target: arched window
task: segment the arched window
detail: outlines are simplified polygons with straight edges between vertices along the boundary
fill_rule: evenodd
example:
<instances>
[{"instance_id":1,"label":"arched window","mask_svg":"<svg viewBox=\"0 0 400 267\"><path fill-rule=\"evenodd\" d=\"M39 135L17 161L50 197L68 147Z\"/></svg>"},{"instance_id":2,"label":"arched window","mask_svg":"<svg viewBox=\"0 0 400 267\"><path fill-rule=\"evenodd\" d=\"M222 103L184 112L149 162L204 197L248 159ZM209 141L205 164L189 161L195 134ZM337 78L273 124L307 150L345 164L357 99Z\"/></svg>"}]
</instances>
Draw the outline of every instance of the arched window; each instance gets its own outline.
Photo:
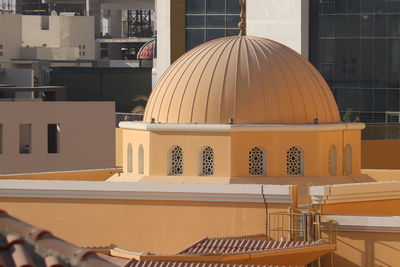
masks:
<instances>
[{"instance_id":1,"label":"arched window","mask_svg":"<svg viewBox=\"0 0 400 267\"><path fill-rule=\"evenodd\" d=\"M304 174L304 154L302 149L298 147L291 147L287 152L287 174L290 176L303 176Z\"/></svg>"},{"instance_id":2,"label":"arched window","mask_svg":"<svg viewBox=\"0 0 400 267\"><path fill-rule=\"evenodd\" d=\"M184 160L183 155L183 151L181 147L177 146L176 146L172 148L170 152L170 167L169 175L182 175L183 173L183 164Z\"/></svg>"},{"instance_id":3,"label":"arched window","mask_svg":"<svg viewBox=\"0 0 400 267\"><path fill-rule=\"evenodd\" d=\"M336 148L335 146L331 146L329 149L328 162L328 167L329 175L332 176L336 176L337 174L337 153Z\"/></svg>"},{"instance_id":4,"label":"arched window","mask_svg":"<svg viewBox=\"0 0 400 267\"><path fill-rule=\"evenodd\" d=\"M257 147L253 147L249 152L249 175L256 176L261 176L265 175L265 153L263 148Z\"/></svg>"},{"instance_id":5,"label":"arched window","mask_svg":"<svg viewBox=\"0 0 400 267\"><path fill-rule=\"evenodd\" d=\"M344 163L343 165L344 169L344 175L348 175L352 174L352 149L350 145L348 143L345 147L344 152L344 157L343 155Z\"/></svg>"},{"instance_id":6,"label":"arched window","mask_svg":"<svg viewBox=\"0 0 400 267\"><path fill-rule=\"evenodd\" d=\"M203 148L202 153L202 175L206 176L209 175L214 175L214 152L212 148L207 146L208 147Z\"/></svg>"},{"instance_id":7,"label":"arched window","mask_svg":"<svg viewBox=\"0 0 400 267\"><path fill-rule=\"evenodd\" d=\"M141 145L139 145L138 154L138 173L140 174L144 174L144 153L143 146Z\"/></svg>"},{"instance_id":8,"label":"arched window","mask_svg":"<svg viewBox=\"0 0 400 267\"><path fill-rule=\"evenodd\" d=\"M132 147L131 143L129 143L127 149L127 172L131 173L132 171Z\"/></svg>"}]
</instances>

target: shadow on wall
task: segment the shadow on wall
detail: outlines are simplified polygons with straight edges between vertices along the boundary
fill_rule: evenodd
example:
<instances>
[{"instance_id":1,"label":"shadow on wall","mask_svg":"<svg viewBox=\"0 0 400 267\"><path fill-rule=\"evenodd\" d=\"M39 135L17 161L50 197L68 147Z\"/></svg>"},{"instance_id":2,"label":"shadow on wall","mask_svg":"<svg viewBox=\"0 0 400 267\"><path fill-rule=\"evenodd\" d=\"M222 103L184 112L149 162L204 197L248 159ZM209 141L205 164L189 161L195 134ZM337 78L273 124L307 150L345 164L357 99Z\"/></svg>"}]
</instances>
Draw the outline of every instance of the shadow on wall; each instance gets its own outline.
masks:
<instances>
[{"instance_id":1,"label":"shadow on wall","mask_svg":"<svg viewBox=\"0 0 400 267\"><path fill-rule=\"evenodd\" d=\"M379 266L386 267L397 266L400 261L400 244L399 240L400 234L386 233L360 232L337 232L337 248L333 255L333 266L349 267L368 266ZM323 266L331 267L331 260L329 254L323 257Z\"/></svg>"},{"instance_id":2,"label":"shadow on wall","mask_svg":"<svg viewBox=\"0 0 400 267\"><path fill-rule=\"evenodd\" d=\"M396 169L400 170L400 162L398 159L398 151L400 151L400 140L362 140L361 147L361 155L362 169Z\"/></svg>"}]
</instances>

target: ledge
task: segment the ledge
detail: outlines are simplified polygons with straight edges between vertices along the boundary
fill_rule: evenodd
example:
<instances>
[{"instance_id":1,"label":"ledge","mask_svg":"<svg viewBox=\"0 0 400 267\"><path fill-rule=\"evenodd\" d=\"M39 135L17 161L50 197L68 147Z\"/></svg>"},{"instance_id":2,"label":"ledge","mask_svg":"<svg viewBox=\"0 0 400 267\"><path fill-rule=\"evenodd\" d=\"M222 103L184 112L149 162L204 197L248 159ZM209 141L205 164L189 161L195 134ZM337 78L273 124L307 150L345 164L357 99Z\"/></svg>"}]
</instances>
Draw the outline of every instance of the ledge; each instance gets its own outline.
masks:
<instances>
[{"instance_id":1,"label":"ledge","mask_svg":"<svg viewBox=\"0 0 400 267\"><path fill-rule=\"evenodd\" d=\"M2 180L0 183L0 197L5 198L34 198L79 199L113 199L136 200L163 200L186 201L217 202L235 202L258 203L264 203L264 198L267 203L292 203L290 185L258 185L218 184L179 184L157 183L119 182L98 182L76 181L10 180Z\"/></svg>"},{"instance_id":2,"label":"ledge","mask_svg":"<svg viewBox=\"0 0 400 267\"><path fill-rule=\"evenodd\" d=\"M400 181L390 181L386 182L378 182L366 183L346 184L334 185L318 186L314 186L310 188L310 193L312 198L313 204L330 204L351 202L370 201L385 200L396 199L400 199Z\"/></svg>"},{"instance_id":3,"label":"ledge","mask_svg":"<svg viewBox=\"0 0 400 267\"><path fill-rule=\"evenodd\" d=\"M364 129L366 124L360 123L346 123L324 124L180 124L158 123L132 122L123 121L119 123L119 128L129 129L151 131L184 131L213 132L286 132L293 132L328 131L358 130Z\"/></svg>"},{"instance_id":4,"label":"ledge","mask_svg":"<svg viewBox=\"0 0 400 267\"><path fill-rule=\"evenodd\" d=\"M322 230L328 230L329 221L335 221L337 224L333 226L333 229L339 231L362 232L379 232L396 233L400 233L400 216L366 216L344 215L322 215L321 218L322 226L323 224Z\"/></svg>"}]
</instances>

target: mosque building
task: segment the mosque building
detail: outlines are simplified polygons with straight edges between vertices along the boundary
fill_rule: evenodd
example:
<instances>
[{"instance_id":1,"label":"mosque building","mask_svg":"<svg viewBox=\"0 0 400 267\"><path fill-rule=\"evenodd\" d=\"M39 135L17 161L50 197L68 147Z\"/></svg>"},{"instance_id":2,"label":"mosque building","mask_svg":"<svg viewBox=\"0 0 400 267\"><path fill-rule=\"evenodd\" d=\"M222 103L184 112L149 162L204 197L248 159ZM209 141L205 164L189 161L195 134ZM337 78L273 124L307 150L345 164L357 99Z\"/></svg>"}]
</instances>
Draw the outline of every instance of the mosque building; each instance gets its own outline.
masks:
<instances>
[{"instance_id":1,"label":"mosque building","mask_svg":"<svg viewBox=\"0 0 400 267\"><path fill-rule=\"evenodd\" d=\"M319 266L397 266L400 258L400 176L384 177L380 174L368 175L361 171L361 131L366 126L362 123L345 123L341 121L337 105L327 84L319 73L307 60L286 46L268 39L246 35L244 12L242 8L240 35L212 40L189 51L173 63L159 80L149 99L142 122L121 122L123 155L123 171L104 181L26 180L0 180L0 206L10 214L51 231L59 237L83 247L104 247L113 245L110 251L133 262L123 266L185 266L200 262L202 266L219 264L245 264L291 266L312 264ZM243 9L245 1L240 1Z\"/></svg>"}]
</instances>

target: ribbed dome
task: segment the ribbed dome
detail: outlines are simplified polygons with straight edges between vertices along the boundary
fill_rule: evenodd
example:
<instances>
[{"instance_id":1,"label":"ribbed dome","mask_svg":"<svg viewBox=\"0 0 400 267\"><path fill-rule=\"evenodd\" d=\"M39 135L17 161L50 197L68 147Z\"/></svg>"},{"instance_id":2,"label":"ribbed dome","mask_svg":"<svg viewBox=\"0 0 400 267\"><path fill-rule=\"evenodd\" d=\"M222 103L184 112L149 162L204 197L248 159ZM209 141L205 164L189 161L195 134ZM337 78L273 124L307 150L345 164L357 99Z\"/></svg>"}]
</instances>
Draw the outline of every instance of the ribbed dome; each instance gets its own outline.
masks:
<instances>
[{"instance_id":1,"label":"ribbed dome","mask_svg":"<svg viewBox=\"0 0 400 267\"><path fill-rule=\"evenodd\" d=\"M330 89L320 74L310 63L297 53L284 45L264 38L245 36L235 36L213 40L197 47L185 54L169 67L157 84L151 95L145 111L144 120L148 122L154 117L155 122L168 123L191 123L226 124L232 118L234 123L253 124L267 124L280 123L284 124L299 123L312 123L314 119L318 117L319 123L338 123L340 119L336 103Z\"/></svg>"}]
</instances>

